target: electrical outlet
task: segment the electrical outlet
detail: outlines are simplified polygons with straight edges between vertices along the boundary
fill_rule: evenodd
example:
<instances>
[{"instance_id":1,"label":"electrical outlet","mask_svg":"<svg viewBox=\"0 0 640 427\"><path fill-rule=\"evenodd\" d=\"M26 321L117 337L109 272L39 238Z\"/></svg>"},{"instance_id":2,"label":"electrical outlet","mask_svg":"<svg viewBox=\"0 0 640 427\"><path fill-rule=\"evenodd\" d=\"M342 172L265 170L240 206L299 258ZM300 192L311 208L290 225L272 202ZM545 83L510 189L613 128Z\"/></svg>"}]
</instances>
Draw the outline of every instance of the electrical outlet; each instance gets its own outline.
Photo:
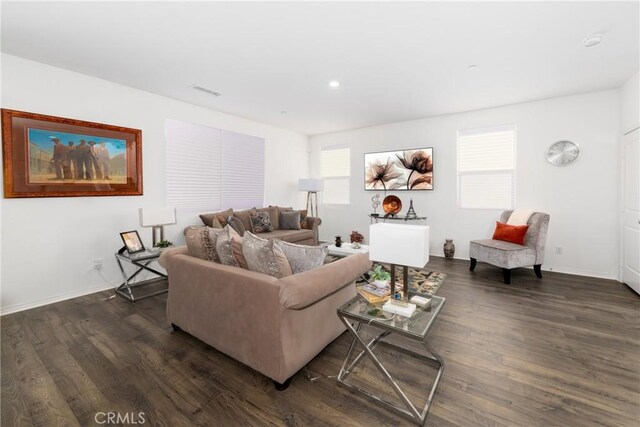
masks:
<instances>
[{"instance_id":1,"label":"electrical outlet","mask_svg":"<svg viewBox=\"0 0 640 427\"><path fill-rule=\"evenodd\" d=\"M100 258L96 259L95 258L93 265L94 265L94 269L99 271L102 270L103 265L102 264L102 259Z\"/></svg>"},{"instance_id":2,"label":"electrical outlet","mask_svg":"<svg viewBox=\"0 0 640 427\"><path fill-rule=\"evenodd\" d=\"M560 255L564 254L563 253L563 248L560 246L556 246L555 249L555 254Z\"/></svg>"}]
</instances>

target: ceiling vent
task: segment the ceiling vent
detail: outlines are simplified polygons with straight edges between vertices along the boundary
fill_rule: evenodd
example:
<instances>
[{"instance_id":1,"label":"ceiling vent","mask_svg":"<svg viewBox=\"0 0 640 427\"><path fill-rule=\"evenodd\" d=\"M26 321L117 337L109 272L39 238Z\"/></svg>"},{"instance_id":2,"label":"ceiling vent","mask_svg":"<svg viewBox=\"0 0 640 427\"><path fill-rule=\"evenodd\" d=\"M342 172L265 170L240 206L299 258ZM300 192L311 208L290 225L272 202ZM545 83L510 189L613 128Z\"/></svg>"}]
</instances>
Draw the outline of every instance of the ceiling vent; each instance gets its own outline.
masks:
<instances>
[{"instance_id":1,"label":"ceiling vent","mask_svg":"<svg viewBox=\"0 0 640 427\"><path fill-rule=\"evenodd\" d=\"M194 89L208 94L213 96L217 97L221 96L221 93L216 92L212 90L199 86L194 84L192 87Z\"/></svg>"}]
</instances>

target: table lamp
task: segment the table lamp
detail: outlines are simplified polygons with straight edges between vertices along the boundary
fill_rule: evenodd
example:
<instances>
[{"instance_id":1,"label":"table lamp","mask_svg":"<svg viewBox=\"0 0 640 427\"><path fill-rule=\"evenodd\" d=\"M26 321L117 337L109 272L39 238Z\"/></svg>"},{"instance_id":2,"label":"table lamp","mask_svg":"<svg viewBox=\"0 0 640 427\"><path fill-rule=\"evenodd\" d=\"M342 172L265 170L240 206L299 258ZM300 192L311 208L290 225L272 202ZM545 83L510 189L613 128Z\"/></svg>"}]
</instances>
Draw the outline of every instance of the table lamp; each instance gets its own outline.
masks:
<instances>
[{"instance_id":1,"label":"table lamp","mask_svg":"<svg viewBox=\"0 0 640 427\"><path fill-rule=\"evenodd\" d=\"M409 280L408 267L423 268L429 260L429 226L421 225L379 223L370 225L369 234L369 254L370 260L390 264L391 270L391 298L383 307L384 311L397 314L409 318L416 310L416 305L408 302ZM403 292L400 298L396 299L396 266L403 266Z\"/></svg>"},{"instance_id":2,"label":"table lamp","mask_svg":"<svg viewBox=\"0 0 640 427\"><path fill-rule=\"evenodd\" d=\"M140 208L139 211L140 226L145 227L152 227L152 235L153 247L156 247L157 243L164 240L164 225L176 224L176 213L175 208L169 207L148 207L144 208ZM158 233L159 235L159 241L158 238Z\"/></svg>"},{"instance_id":3,"label":"table lamp","mask_svg":"<svg viewBox=\"0 0 640 427\"><path fill-rule=\"evenodd\" d=\"M317 193L323 190L323 180L315 178L311 178L307 179L299 179L299 191L307 191L307 204L306 208L309 216L316 217L318 216L317 209ZM313 211L315 206L315 212Z\"/></svg>"}]
</instances>

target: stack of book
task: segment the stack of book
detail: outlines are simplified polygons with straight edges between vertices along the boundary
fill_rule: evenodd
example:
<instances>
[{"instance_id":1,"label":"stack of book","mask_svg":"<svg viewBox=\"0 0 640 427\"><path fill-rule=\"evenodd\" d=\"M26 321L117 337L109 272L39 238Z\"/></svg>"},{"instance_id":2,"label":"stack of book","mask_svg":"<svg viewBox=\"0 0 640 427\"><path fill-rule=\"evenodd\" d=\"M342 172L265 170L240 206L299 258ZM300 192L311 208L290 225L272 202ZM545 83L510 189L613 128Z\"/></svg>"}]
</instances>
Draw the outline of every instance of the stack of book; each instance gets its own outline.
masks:
<instances>
[{"instance_id":1,"label":"stack of book","mask_svg":"<svg viewBox=\"0 0 640 427\"><path fill-rule=\"evenodd\" d=\"M391 291L390 285L381 288L369 283L365 283L364 285L358 286L356 288L357 292L371 304L382 303L389 299Z\"/></svg>"}]
</instances>

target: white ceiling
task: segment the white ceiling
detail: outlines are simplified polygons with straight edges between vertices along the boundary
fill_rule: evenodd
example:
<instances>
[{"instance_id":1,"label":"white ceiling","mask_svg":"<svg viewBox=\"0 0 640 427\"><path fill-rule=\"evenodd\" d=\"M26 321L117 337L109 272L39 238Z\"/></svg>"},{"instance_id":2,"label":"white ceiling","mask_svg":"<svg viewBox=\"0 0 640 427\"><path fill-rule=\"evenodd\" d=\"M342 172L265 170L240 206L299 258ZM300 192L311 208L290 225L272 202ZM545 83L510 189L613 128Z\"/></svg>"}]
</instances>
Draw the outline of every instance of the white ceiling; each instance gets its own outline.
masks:
<instances>
[{"instance_id":1,"label":"white ceiling","mask_svg":"<svg viewBox=\"0 0 640 427\"><path fill-rule=\"evenodd\" d=\"M618 87L639 69L639 2L601 2L367 2L349 3L327 2L274 3L224 2L213 3L191 2L2 2L2 51L225 112L309 134L317 134L578 93ZM604 33L602 44L586 49L581 41L592 33ZM195 83L223 94L217 98L191 89ZM339 89L329 89L328 81L336 78L343 84ZM479 66L475 71L466 71L471 63Z\"/></svg>"}]
</instances>

